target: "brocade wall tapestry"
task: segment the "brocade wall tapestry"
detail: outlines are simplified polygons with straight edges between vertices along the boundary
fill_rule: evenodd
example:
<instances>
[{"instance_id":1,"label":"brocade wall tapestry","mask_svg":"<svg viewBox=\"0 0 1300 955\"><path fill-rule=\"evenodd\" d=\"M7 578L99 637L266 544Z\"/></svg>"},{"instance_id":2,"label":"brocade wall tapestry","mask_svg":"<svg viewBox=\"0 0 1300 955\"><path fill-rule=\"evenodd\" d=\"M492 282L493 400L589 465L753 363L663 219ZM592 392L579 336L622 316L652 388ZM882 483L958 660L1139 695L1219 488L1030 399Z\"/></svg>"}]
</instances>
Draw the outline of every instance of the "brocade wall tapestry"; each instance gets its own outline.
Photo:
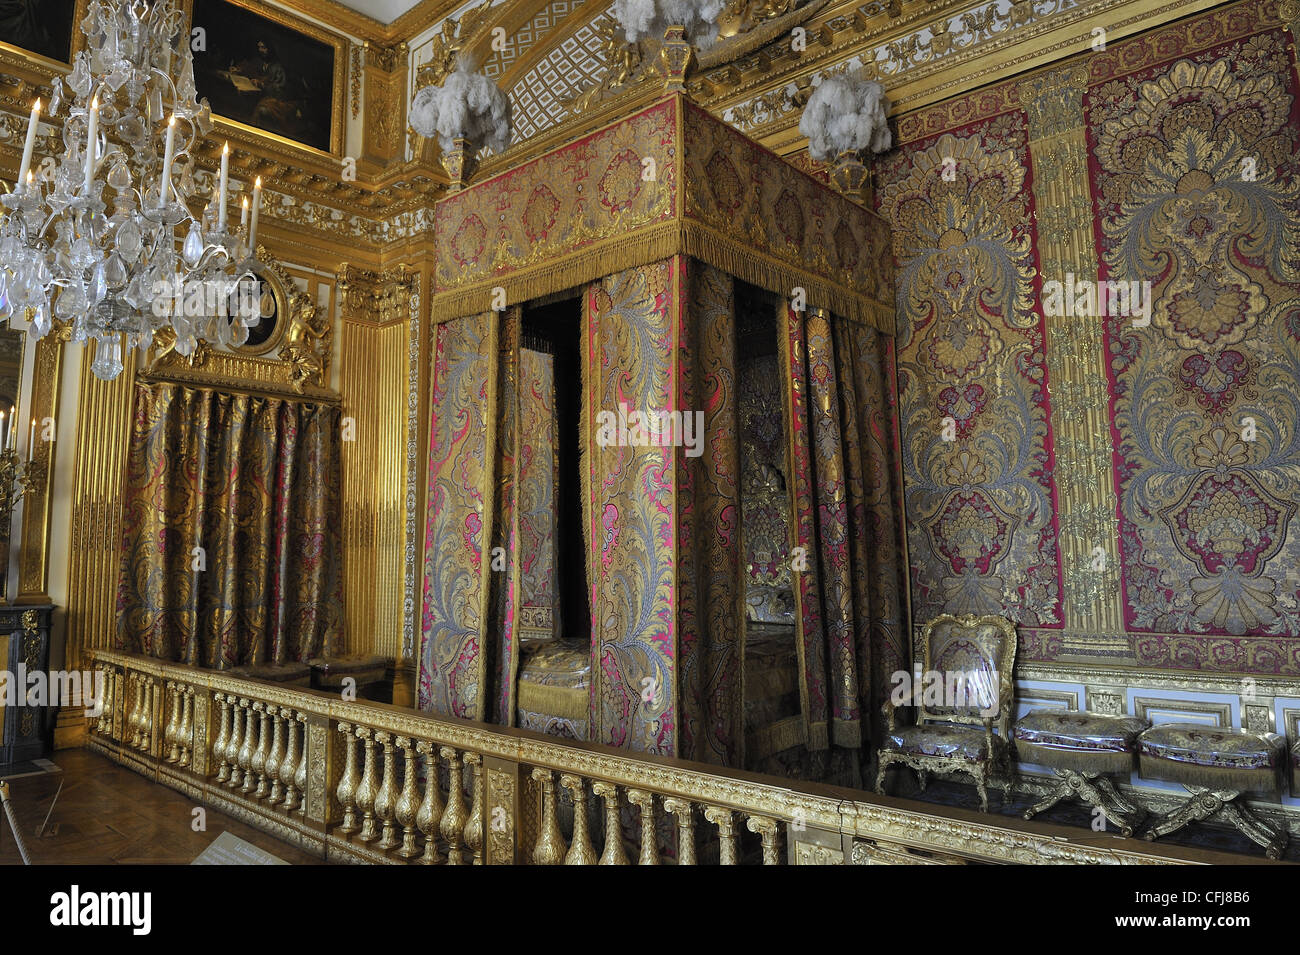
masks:
<instances>
[{"instance_id":1,"label":"brocade wall tapestry","mask_svg":"<svg viewBox=\"0 0 1300 955\"><path fill-rule=\"evenodd\" d=\"M1096 61L1085 98L1098 253L1106 278L1148 286L1152 305L1147 326L1118 315L1105 320L1124 582L1123 613L1138 660L1144 665L1300 674L1300 527L1294 522L1300 491L1300 169L1296 159L1300 106L1292 45L1280 27L1253 32L1261 4L1128 44L1124 54Z\"/></svg>"},{"instance_id":2,"label":"brocade wall tapestry","mask_svg":"<svg viewBox=\"0 0 1300 955\"><path fill-rule=\"evenodd\" d=\"M935 112L914 116L899 132L910 137L880 168L879 207L894 225L897 272L898 368L904 475L915 621L919 624L941 613L1005 613L1023 625L1054 628L1062 623L1053 462L1044 349L1044 321L1035 296L1035 230L1027 124L1013 97L983 94L985 115L973 122L944 124Z\"/></svg>"},{"instance_id":3,"label":"brocade wall tapestry","mask_svg":"<svg viewBox=\"0 0 1300 955\"><path fill-rule=\"evenodd\" d=\"M900 118L899 147L878 165L877 207L893 224L897 264L898 370L914 625L943 612L1003 612L1019 623L1022 662L1104 658L1154 667L1269 674L1300 674L1300 428L1300 166L1295 159L1300 116L1294 46L1271 3L1236 3L1069 60L1052 71L1004 83Z\"/></svg>"}]
</instances>

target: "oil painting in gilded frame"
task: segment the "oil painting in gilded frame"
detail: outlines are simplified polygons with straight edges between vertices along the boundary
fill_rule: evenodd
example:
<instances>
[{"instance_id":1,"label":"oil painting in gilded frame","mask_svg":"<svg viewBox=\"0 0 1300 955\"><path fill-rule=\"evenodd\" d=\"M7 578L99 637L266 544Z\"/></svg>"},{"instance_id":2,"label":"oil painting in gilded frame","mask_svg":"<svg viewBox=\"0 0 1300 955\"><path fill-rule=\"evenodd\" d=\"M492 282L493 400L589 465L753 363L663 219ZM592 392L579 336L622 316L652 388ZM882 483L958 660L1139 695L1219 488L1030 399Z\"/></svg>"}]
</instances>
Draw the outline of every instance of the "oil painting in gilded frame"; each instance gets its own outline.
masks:
<instances>
[{"instance_id":1,"label":"oil painting in gilded frame","mask_svg":"<svg viewBox=\"0 0 1300 955\"><path fill-rule=\"evenodd\" d=\"M344 94L347 64L346 39L255 0L192 0L192 29L204 31L195 39L195 78L199 96L207 98L216 117L284 141L337 155L342 153Z\"/></svg>"},{"instance_id":2,"label":"oil painting in gilded frame","mask_svg":"<svg viewBox=\"0 0 1300 955\"><path fill-rule=\"evenodd\" d=\"M62 63L70 63L78 9L78 0L0 0L0 42L19 49Z\"/></svg>"}]
</instances>

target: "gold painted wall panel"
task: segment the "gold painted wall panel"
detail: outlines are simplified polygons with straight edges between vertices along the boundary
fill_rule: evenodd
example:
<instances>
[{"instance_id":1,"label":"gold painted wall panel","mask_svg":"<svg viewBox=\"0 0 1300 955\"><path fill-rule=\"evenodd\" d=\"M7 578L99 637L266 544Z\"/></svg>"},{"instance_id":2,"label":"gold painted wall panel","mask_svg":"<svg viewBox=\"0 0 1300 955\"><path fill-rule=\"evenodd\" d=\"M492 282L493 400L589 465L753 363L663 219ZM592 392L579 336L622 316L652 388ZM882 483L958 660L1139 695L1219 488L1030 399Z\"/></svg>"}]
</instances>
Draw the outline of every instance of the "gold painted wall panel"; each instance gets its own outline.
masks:
<instances>
[{"instance_id":1,"label":"gold painted wall panel","mask_svg":"<svg viewBox=\"0 0 1300 955\"><path fill-rule=\"evenodd\" d=\"M78 667L82 649L113 647L117 621L116 607L121 545L122 490L125 461L129 441L133 388L135 377L135 351L130 351L124 361L125 369L116 381L102 382L92 374L93 346L87 346L82 358L79 388L70 539L65 543L69 550L68 606L66 613L66 666ZM52 546L65 546L64 542L55 541Z\"/></svg>"}]
</instances>

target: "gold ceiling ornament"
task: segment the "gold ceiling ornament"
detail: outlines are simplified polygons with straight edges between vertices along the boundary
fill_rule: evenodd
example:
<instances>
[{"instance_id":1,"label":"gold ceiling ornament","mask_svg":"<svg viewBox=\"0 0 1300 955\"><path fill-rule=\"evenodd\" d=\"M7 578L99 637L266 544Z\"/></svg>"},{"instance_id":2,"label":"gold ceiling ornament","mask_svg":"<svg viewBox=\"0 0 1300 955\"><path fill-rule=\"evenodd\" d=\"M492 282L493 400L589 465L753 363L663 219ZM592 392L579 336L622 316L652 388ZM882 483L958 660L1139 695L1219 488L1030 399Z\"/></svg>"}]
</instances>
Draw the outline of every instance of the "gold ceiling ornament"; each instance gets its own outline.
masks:
<instances>
[{"instance_id":1,"label":"gold ceiling ornament","mask_svg":"<svg viewBox=\"0 0 1300 955\"><path fill-rule=\"evenodd\" d=\"M429 58L419 66L416 79L416 91L432 85L440 85L455 68L458 54L468 47L470 39L486 24L492 9L492 0L485 0L482 4L466 12L458 19L449 18L443 22L441 32L434 37L431 44Z\"/></svg>"},{"instance_id":2,"label":"gold ceiling ornament","mask_svg":"<svg viewBox=\"0 0 1300 955\"><path fill-rule=\"evenodd\" d=\"M719 19L719 37L708 49L693 50L694 55L681 74L683 81L687 72L722 67L778 39L784 40L792 29L808 20L828 4L829 0L730 0ZM600 56L610 67L599 82L567 100L565 105L574 113L584 111L622 87L634 85L646 79L652 67L664 76L670 90L679 89L675 65L683 54L666 49L664 38L649 37L629 44L621 26L613 19L600 26ZM673 49L685 41L684 37L675 37L668 43Z\"/></svg>"}]
</instances>

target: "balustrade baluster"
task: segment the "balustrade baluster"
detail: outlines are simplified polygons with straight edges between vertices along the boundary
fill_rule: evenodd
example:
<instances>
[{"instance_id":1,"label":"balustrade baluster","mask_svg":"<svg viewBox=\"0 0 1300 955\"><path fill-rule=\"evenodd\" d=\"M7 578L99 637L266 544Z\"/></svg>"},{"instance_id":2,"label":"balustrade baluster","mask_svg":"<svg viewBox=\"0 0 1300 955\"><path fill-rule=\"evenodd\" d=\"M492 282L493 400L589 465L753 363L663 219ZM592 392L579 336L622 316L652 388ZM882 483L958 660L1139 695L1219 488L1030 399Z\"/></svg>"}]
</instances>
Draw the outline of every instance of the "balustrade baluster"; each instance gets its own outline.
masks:
<instances>
[{"instance_id":1,"label":"balustrade baluster","mask_svg":"<svg viewBox=\"0 0 1300 955\"><path fill-rule=\"evenodd\" d=\"M641 809L641 843L638 865L659 865L661 860L658 849L654 793L638 789L627 789L627 799Z\"/></svg>"},{"instance_id":2,"label":"balustrade baluster","mask_svg":"<svg viewBox=\"0 0 1300 955\"><path fill-rule=\"evenodd\" d=\"M415 838L415 825L417 814L417 805L415 784L416 770L411 738L399 736L395 739L396 746L403 752L403 779L401 792L395 808L395 821L404 829L398 856L409 859L418 854Z\"/></svg>"},{"instance_id":3,"label":"balustrade baluster","mask_svg":"<svg viewBox=\"0 0 1300 955\"><path fill-rule=\"evenodd\" d=\"M215 693L213 698L218 708L218 734L213 745L212 760L217 766L216 782L223 783L228 779L229 771L229 766L226 759L225 750L230 731L229 722L229 704L224 693Z\"/></svg>"},{"instance_id":4,"label":"balustrade baluster","mask_svg":"<svg viewBox=\"0 0 1300 955\"><path fill-rule=\"evenodd\" d=\"M372 731L365 727L358 727L355 732L362 743L364 757L362 775L358 785L355 800L358 808L363 814L362 825L357 839L366 843L373 841L378 834L374 812L377 783L375 769L375 751L372 742Z\"/></svg>"},{"instance_id":5,"label":"balustrade baluster","mask_svg":"<svg viewBox=\"0 0 1300 955\"><path fill-rule=\"evenodd\" d=\"M193 740L193 715L195 691L193 687L185 686L182 704L182 723L178 734L179 754L178 764L182 767L187 767L191 764Z\"/></svg>"},{"instance_id":6,"label":"balustrade baluster","mask_svg":"<svg viewBox=\"0 0 1300 955\"><path fill-rule=\"evenodd\" d=\"M257 702L241 698L240 703L245 715L245 722L244 739L239 752L239 762L242 774L243 783L239 791L246 795L251 793L255 787L255 775L252 768L253 756L256 751L256 736Z\"/></svg>"},{"instance_id":7,"label":"balustrade baluster","mask_svg":"<svg viewBox=\"0 0 1300 955\"><path fill-rule=\"evenodd\" d=\"M704 811L705 819L717 826L719 834L720 850L719 864L724 865L737 865L737 860L736 833L735 834L733 815L731 811L720 807L712 806L705 806Z\"/></svg>"},{"instance_id":8,"label":"balustrade baluster","mask_svg":"<svg viewBox=\"0 0 1300 955\"><path fill-rule=\"evenodd\" d=\"M166 681L164 687L171 691L171 704L170 717L164 729L163 739L164 747L167 751L166 762L175 764L179 759L178 737L181 718L181 700L182 696L179 685L172 681Z\"/></svg>"},{"instance_id":9,"label":"balustrade baluster","mask_svg":"<svg viewBox=\"0 0 1300 955\"><path fill-rule=\"evenodd\" d=\"M392 735L378 730L374 735L377 744L383 747L383 760L382 781L376 795L374 810L376 816L382 823L382 835L375 847L386 851L399 845L394 828L394 818L396 789L395 766L395 753Z\"/></svg>"},{"instance_id":10,"label":"balustrade baluster","mask_svg":"<svg viewBox=\"0 0 1300 955\"><path fill-rule=\"evenodd\" d=\"M560 785L572 793L574 809L573 840L563 862L567 865L595 865L598 858L590 839L588 831L588 807L585 783L582 777L572 774L561 774Z\"/></svg>"},{"instance_id":11,"label":"balustrade baluster","mask_svg":"<svg viewBox=\"0 0 1300 955\"><path fill-rule=\"evenodd\" d=\"M417 741L416 750L419 755L424 756L426 778L424 796L416 815L416 825L425 839L425 850L419 861L423 864L434 864L438 862L437 843L441 819L444 812L444 805L442 801L438 776L438 764L434 746L426 741Z\"/></svg>"},{"instance_id":12,"label":"balustrade baluster","mask_svg":"<svg viewBox=\"0 0 1300 955\"><path fill-rule=\"evenodd\" d=\"M148 754L152 754L156 737L156 729L154 721L154 709L158 688L152 679L146 676L144 680L143 706L141 717L141 726L142 738L141 749Z\"/></svg>"},{"instance_id":13,"label":"balustrade baluster","mask_svg":"<svg viewBox=\"0 0 1300 955\"><path fill-rule=\"evenodd\" d=\"M343 820L339 830L342 834L349 835L357 831L359 827L356 818L356 805L355 800L358 783L357 764L352 725L341 721L337 728L342 735L345 767L336 791L336 797L343 810ZM306 742L304 737L304 750Z\"/></svg>"},{"instance_id":14,"label":"balustrade baluster","mask_svg":"<svg viewBox=\"0 0 1300 955\"><path fill-rule=\"evenodd\" d=\"M483 865L483 803L484 799L481 755L473 753L466 753L464 759L466 770L470 774L471 808L463 833L465 846L470 850L473 865Z\"/></svg>"},{"instance_id":15,"label":"balustrade baluster","mask_svg":"<svg viewBox=\"0 0 1300 955\"><path fill-rule=\"evenodd\" d=\"M441 756L448 761L449 777L447 802L440 824L440 832L448 848L447 865L463 865L462 843L464 826L467 818L463 789L463 778L460 753L452 747L441 747L440 752Z\"/></svg>"},{"instance_id":16,"label":"balustrade baluster","mask_svg":"<svg viewBox=\"0 0 1300 955\"><path fill-rule=\"evenodd\" d=\"M286 749L280 768L280 781L283 786L283 800L281 806L286 812L292 812L297 802L295 788L295 776L299 762L297 722L292 709L283 706L279 711L286 728Z\"/></svg>"},{"instance_id":17,"label":"balustrade baluster","mask_svg":"<svg viewBox=\"0 0 1300 955\"><path fill-rule=\"evenodd\" d=\"M258 742L252 758L251 767L256 777L256 786L252 796L258 799L264 798L268 792L268 784L266 770L266 764L269 753L270 742L268 705L258 700L254 705L254 710L258 716Z\"/></svg>"},{"instance_id":18,"label":"balustrade baluster","mask_svg":"<svg viewBox=\"0 0 1300 955\"><path fill-rule=\"evenodd\" d=\"M112 667L102 666L98 669L103 676L102 700L98 701L102 711L96 722L98 732L111 737L113 721L116 675Z\"/></svg>"},{"instance_id":19,"label":"balustrade baluster","mask_svg":"<svg viewBox=\"0 0 1300 955\"><path fill-rule=\"evenodd\" d=\"M595 780L592 785L593 793L603 799L605 810L605 827L604 847L598 865L629 865L630 863L623 846L619 806L618 788L614 784Z\"/></svg>"},{"instance_id":20,"label":"balustrade baluster","mask_svg":"<svg viewBox=\"0 0 1300 955\"><path fill-rule=\"evenodd\" d=\"M228 788L235 789L240 785L242 778L242 770L240 766L240 754L243 749L243 738L245 723L243 711L247 704L247 700L231 695L229 697L232 713L232 730L226 749L226 757L230 765L230 770L226 784Z\"/></svg>"},{"instance_id":21,"label":"balustrade baluster","mask_svg":"<svg viewBox=\"0 0 1300 955\"><path fill-rule=\"evenodd\" d=\"M679 865L697 865L695 833L694 805L687 800L677 797L666 797L663 801L664 810L676 817L678 830L677 851L677 861Z\"/></svg>"},{"instance_id":22,"label":"balustrade baluster","mask_svg":"<svg viewBox=\"0 0 1300 955\"><path fill-rule=\"evenodd\" d=\"M532 778L540 784L542 791L541 817L538 838L532 854L533 863L537 865L558 865L563 863L566 852L563 835L558 824L554 773L550 770L542 768L533 768Z\"/></svg>"},{"instance_id":23,"label":"balustrade baluster","mask_svg":"<svg viewBox=\"0 0 1300 955\"><path fill-rule=\"evenodd\" d=\"M280 772L285 753L282 729L282 722L279 708L273 705L268 705L267 710L271 720L271 746L265 765L265 773L270 785L268 796L268 805L274 806L280 803L283 798L283 792Z\"/></svg>"},{"instance_id":24,"label":"balustrade baluster","mask_svg":"<svg viewBox=\"0 0 1300 955\"><path fill-rule=\"evenodd\" d=\"M778 824L776 820L765 816L751 815L747 821L747 827L753 832L760 834L762 842L762 856L764 865L781 865L778 842L780 833Z\"/></svg>"},{"instance_id":25,"label":"balustrade baluster","mask_svg":"<svg viewBox=\"0 0 1300 955\"><path fill-rule=\"evenodd\" d=\"M142 735L143 696L144 692L142 677L138 674L133 673L128 676L130 687L132 691L132 707L128 721L128 728L131 732L130 747L139 749Z\"/></svg>"},{"instance_id":26,"label":"balustrade baluster","mask_svg":"<svg viewBox=\"0 0 1300 955\"><path fill-rule=\"evenodd\" d=\"M297 810L298 814L305 819L307 810L308 757L307 742L307 715L299 711L296 715L296 721L301 727L302 744L296 771L294 777L294 784L299 794Z\"/></svg>"}]
</instances>

